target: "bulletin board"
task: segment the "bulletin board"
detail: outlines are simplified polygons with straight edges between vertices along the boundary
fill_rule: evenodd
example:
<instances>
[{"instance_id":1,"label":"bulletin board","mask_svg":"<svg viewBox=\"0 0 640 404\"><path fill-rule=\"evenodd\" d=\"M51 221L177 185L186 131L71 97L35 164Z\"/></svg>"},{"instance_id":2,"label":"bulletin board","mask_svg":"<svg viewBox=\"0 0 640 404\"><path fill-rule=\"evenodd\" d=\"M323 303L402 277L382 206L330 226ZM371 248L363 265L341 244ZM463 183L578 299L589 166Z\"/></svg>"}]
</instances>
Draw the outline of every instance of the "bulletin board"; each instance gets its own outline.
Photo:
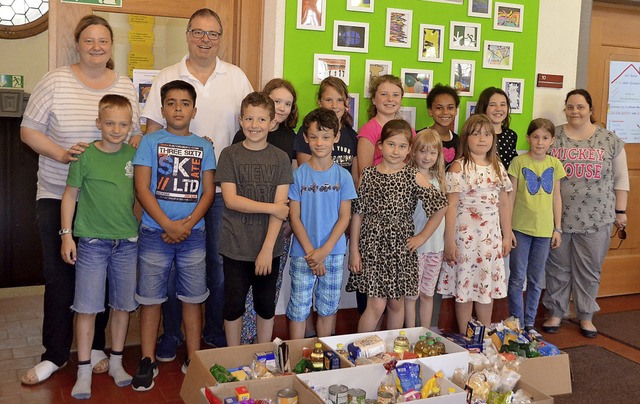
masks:
<instances>
[{"instance_id":1,"label":"bulletin board","mask_svg":"<svg viewBox=\"0 0 640 404\"><path fill-rule=\"evenodd\" d=\"M369 100L365 95L365 73L372 69L401 77L407 85L403 102L403 116L415 120L415 128L420 129L434 123L427 113L425 93L436 83L449 84L455 79L461 94L458 128L460 129L482 90L490 86L504 88L512 99L511 128L519 134L518 149L528 148L524 134L532 116L535 75L539 6L539 0L500 2L490 0L286 0L284 55L284 78L292 82L296 89L301 117L317 106L316 97L320 76L330 74L343 78L347 82L350 93L358 95L352 104L358 105L357 123L359 127L366 123ZM464 69L471 67L475 70L469 76ZM458 74L451 77L454 65Z\"/></svg>"}]
</instances>

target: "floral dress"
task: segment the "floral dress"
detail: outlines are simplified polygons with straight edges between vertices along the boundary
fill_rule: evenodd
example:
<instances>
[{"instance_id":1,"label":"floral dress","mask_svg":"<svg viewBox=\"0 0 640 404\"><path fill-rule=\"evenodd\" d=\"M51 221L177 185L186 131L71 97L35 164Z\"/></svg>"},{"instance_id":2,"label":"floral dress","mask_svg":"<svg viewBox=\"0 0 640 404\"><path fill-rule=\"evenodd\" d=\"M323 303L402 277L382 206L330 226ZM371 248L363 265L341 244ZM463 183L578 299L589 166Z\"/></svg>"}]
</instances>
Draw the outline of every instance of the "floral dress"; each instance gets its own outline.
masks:
<instances>
[{"instance_id":1,"label":"floral dress","mask_svg":"<svg viewBox=\"0 0 640 404\"><path fill-rule=\"evenodd\" d=\"M496 174L492 166L475 166L470 163L459 173L447 172L446 177L446 185L447 193L460 193L456 216L455 237L457 248L457 264L453 267L444 262L437 293L455 296L457 302L463 303L471 301L487 304L493 299L505 298L507 291L504 262L502 254L502 237L498 207L499 195L502 190L510 192L513 188L506 171L501 163L500 167L502 182Z\"/></svg>"},{"instance_id":2,"label":"floral dress","mask_svg":"<svg viewBox=\"0 0 640 404\"><path fill-rule=\"evenodd\" d=\"M406 166L399 171L391 174L380 173L376 167L368 167L363 172L362 181L358 191L358 199L354 201L352 211L364 216L361 227L359 248L362 259L362 273L358 274L351 273L346 288L347 292L358 291L370 297L397 299L407 296L418 296L418 270L416 253L410 253L406 246L407 239L414 235L413 215L419 198L422 202L428 218L437 211L447 206L446 196L434 187L424 188L416 183L417 168Z\"/></svg>"}]
</instances>

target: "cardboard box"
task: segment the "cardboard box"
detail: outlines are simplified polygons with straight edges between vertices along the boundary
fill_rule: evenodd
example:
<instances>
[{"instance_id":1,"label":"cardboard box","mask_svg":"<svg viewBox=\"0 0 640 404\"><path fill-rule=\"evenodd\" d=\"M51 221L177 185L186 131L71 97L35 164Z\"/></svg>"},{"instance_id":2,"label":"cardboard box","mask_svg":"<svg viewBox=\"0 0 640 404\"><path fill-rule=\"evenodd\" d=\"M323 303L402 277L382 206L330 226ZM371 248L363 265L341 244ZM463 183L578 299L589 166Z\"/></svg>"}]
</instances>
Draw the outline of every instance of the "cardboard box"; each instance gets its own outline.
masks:
<instances>
[{"instance_id":1,"label":"cardboard box","mask_svg":"<svg viewBox=\"0 0 640 404\"><path fill-rule=\"evenodd\" d=\"M425 364L436 371L442 370L446 377L451 378L455 369L460 368L467 369L469 361L469 352L465 349L441 336L440 334L424 327L416 327L403 329L407 338L413 344L419 340L419 336L431 332L432 336L437 337L442 337L447 353L443 355L426 358L420 358ZM388 352L392 352L394 340L399 334L399 330L390 330L386 331L381 331L365 333L351 334L318 338L324 343L332 349L336 349L338 343L342 343L346 349L348 344L358 339L375 334L384 340Z\"/></svg>"},{"instance_id":2,"label":"cardboard box","mask_svg":"<svg viewBox=\"0 0 640 404\"><path fill-rule=\"evenodd\" d=\"M245 386L249 392L251 397L255 399L268 398L272 399L275 404L277 401L277 393L283 389L293 389L297 391L298 395L298 402L306 404L325 404L322 400L304 384L297 378L293 375L289 375L271 379L253 380L220 384L216 386L201 388L198 403L203 404L209 404L205 396L205 389L209 389L213 394L222 399L235 396L235 388L241 386Z\"/></svg>"},{"instance_id":3,"label":"cardboard box","mask_svg":"<svg viewBox=\"0 0 640 404\"><path fill-rule=\"evenodd\" d=\"M532 386L526 382L521 379L515 386L515 391L522 389L529 393L533 398L533 404L554 404L554 399L548 395Z\"/></svg>"},{"instance_id":4,"label":"cardboard box","mask_svg":"<svg viewBox=\"0 0 640 404\"><path fill-rule=\"evenodd\" d=\"M355 367L329 371L310 373L296 376L306 385L313 390L319 388L327 388L332 385L337 384L343 384L350 388L359 388L364 390L367 394L367 398L372 399L376 398L379 385L387 372L382 364L374 364L372 365ZM442 393L446 394L450 388L455 388L455 393L427 399L423 399L412 401L412 403L447 404L462 404L466 403L466 392L446 379L439 379ZM420 364L422 370L421 375L424 383L435 374L435 371L426 365L422 359L413 361L401 361L400 363L412 362Z\"/></svg>"},{"instance_id":5,"label":"cardboard box","mask_svg":"<svg viewBox=\"0 0 640 404\"><path fill-rule=\"evenodd\" d=\"M187 404L199 402L200 389L206 386L214 386L218 383L211 374L209 370L212 365L216 363L228 369L246 365L251 365L256 353L274 351L274 343L262 343L260 344L243 345L234 347L210 349L197 351L191 361L186 375L181 388L180 396ZM316 342L322 342L317 338L307 338L305 339L284 341L289 345L290 364L292 369L302 357L302 351L303 347L307 347L312 348ZM341 367L352 367L351 363L345 359L341 359ZM331 349L327 346L323 345L324 349Z\"/></svg>"},{"instance_id":6,"label":"cardboard box","mask_svg":"<svg viewBox=\"0 0 640 404\"><path fill-rule=\"evenodd\" d=\"M572 391L570 367L569 355L563 352L560 355L529 358L522 362L519 369L523 381L527 383L548 395L553 395L570 394Z\"/></svg>"}]
</instances>

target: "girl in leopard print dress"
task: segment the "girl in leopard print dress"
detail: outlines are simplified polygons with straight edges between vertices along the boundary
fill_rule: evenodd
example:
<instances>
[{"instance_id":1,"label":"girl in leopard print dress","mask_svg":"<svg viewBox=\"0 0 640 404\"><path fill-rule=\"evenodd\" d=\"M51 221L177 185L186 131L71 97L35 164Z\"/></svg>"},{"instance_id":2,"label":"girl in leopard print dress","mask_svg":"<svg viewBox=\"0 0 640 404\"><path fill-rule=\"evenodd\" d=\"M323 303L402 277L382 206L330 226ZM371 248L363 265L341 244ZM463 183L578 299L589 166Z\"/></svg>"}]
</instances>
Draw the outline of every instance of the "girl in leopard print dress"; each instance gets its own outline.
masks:
<instances>
[{"instance_id":1,"label":"girl in leopard print dress","mask_svg":"<svg viewBox=\"0 0 640 404\"><path fill-rule=\"evenodd\" d=\"M404 297L418 295L418 271L416 249L428 239L444 216L447 204L445 195L430 184L428 180L413 167L406 165L405 161L410 151L412 132L410 125L402 120L391 120L384 125L378 147L382 153L383 159L377 166L365 168L358 191L358 199L353 202L349 266L351 273L346 289L350 291L358 291L367 295L367 307L359 321L358 332L373 331L387 306L388 314L387 329L402 328L404 319ZM422 232L414 236L413 216L418 200L422 201L426 214L435 225L426 225Z\"/></svg>"}]
</instances>

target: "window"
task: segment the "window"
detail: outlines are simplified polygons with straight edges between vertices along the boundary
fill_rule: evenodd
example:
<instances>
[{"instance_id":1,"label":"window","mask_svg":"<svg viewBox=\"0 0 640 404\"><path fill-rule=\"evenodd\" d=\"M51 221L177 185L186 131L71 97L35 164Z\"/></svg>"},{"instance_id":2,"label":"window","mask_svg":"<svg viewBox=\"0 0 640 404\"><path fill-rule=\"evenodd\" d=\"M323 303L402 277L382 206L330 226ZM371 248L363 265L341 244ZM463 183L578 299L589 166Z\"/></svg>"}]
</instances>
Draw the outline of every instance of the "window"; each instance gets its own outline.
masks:
<instances>
[{"instance_id":1,"label":"window","mask_svg":"<svg viewBox=\"0 0 640 404\"><path fill-rule=\"evenodd\" d=\"M47 29L48 25L48 20L49 0L0 0L0 38L7 39L17 39L24 38L36 35Z\"/></svg>"}]
</instances>

